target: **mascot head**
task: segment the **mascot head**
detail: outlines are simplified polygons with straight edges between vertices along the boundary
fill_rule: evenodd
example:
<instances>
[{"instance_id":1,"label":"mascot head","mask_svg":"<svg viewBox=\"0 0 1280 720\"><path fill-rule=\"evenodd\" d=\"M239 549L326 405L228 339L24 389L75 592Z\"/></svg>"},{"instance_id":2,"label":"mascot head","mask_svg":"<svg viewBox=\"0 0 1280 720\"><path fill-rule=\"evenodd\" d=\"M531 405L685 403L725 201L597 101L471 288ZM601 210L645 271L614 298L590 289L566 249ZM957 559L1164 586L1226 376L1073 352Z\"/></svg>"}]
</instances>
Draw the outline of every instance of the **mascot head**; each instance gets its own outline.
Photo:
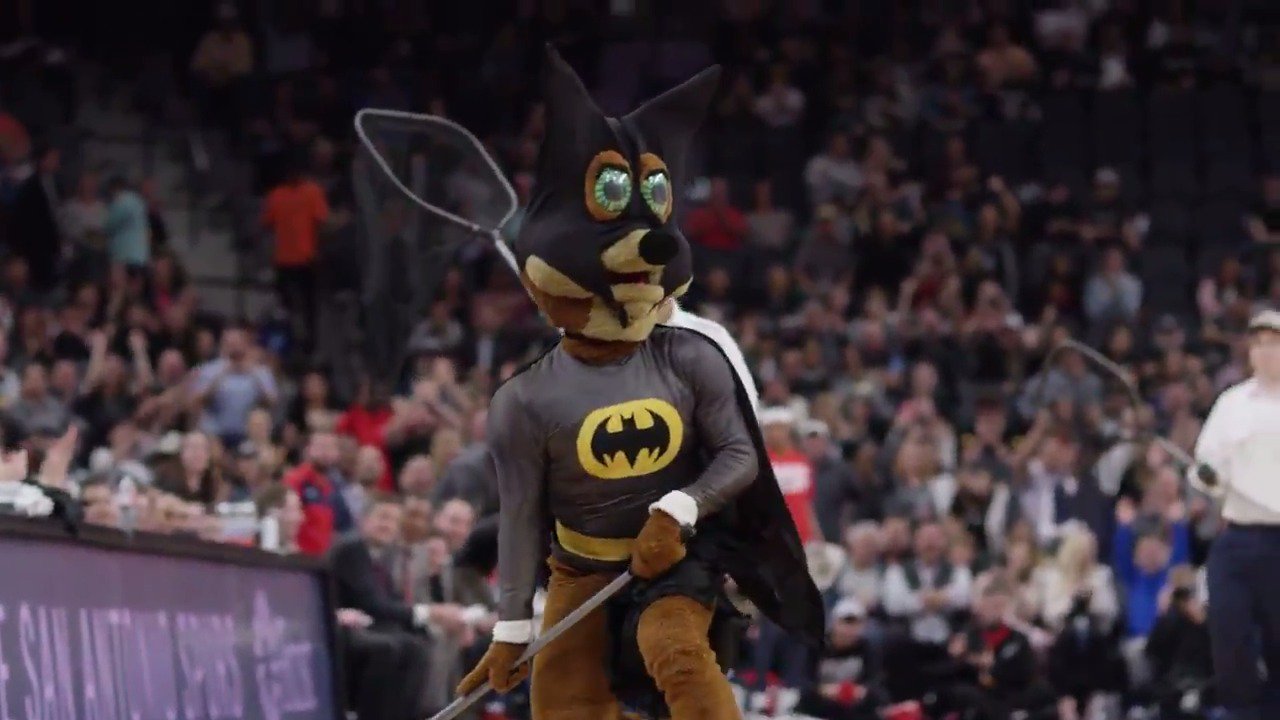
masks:
<instances>
[{"instance_id":1,"label":"mascot head","mask_svg":"<svg viewBox=\"0 0 1280 720\"><path fill-rule=\"evenodd\" d=\"M555 50L549 46L545 82L546 130L539 156L535 186L522 228L513 246L523 283L542 312L582 350L591 344L619 349L645 340L655 326L669 315L676 299L687 290L693 277L689 245L674 223L674 205L683 175L683 163L692 138L704 118L719 77L719 68L710 68L618 119L603 115L577 76Z\"/></svg>"}]
</instances>

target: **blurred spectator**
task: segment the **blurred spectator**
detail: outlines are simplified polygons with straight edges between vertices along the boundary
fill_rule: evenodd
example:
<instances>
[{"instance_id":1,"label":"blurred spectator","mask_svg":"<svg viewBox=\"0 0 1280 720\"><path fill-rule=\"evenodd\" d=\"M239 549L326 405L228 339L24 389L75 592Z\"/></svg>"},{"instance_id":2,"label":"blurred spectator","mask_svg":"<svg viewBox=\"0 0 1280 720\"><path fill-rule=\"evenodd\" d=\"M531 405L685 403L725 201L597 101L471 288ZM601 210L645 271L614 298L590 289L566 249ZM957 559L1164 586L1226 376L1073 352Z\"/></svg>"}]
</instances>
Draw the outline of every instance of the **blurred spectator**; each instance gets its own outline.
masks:
<instances>
[{"instance_id":1,"label":"blurred spectator","mask_svg":"<svg viewBox=\"0 0 1280 720\"><path fill-rule=\"evenodd\" d=\"M771 182L765 178L755 182L752 207L746 216L747 229L746 238L751 247L757 251L761 251L773 258L790 247L795 223L793 214L788 210L775 204Z\"/></svg>"},{"instance_id":2,"label":"blurred spectator","mask_svg":"<svg viewBox=\"0 0 1280 720\"><path fill-rule=\"evenodd\" d=\"M889 616L906 627L910 639L923 654L945 645L951 635L951 614L968 607L973 577L969 568L953 566L946 558L947 542L943 529L937 523L925 522L916 530L913 557L890 564L885 572L883 597L884 609Z\"/></svg>"},{"instance_id":3,"label":"blurred spectator","mask_svg":"<svg viewBox=\"0 0 1280 720\"><path fill-rule=\"evenodd\" d=\"M805 181L807 185L810 201L816 205L835 203L848 207L852 204L863 184L863 177L860 167L852 155L848 136L842 132L836 132L831 135L825 151L811 158L805 168Z\"/></svg>"},{"instance_id":4,"label":"blurred spectator","mask_svg":"<svg viewBox=\"0 0 1280 720\"><path fill-rule=\"evenodd\" d=\"M753 108L755 115L768 126L775 128L782 128L794 125L800 121L805 110L806 100L804 93L792 84L786 65L778 64L771 69L769 83L763 92L756 97Z\"/></svg>"},{"instance_id":5,"label":"blurred spectator","mask_svg":"<svg viewBox=\"0 0 1280 720\"><path fill-rule=\"evenodd\" d=\"M880 529L874 521L863 521L848 528L844 536L844 544L847 554L847 563L835 583L839 597L856 599L868 612L880 612L882 599L884 579L884 566L881 561L881 546Z\"/></svg>"},{"instance_id":6,"label":"blurred spectator","mask_svg":"<svg viewBox=\"0 0 1280 720\"><path fill-rule=\"evenodd\" d=\"M870 720L880 717L878 711L888 700L880 678L882 670L876 648L869 642L864 633L867 616L867 609L855 598L846 598L837 603L831 613L827 644L818 665L817 684L803 692L795 711L823 720Z\"/></svg>"},{"instance_id":7,"label":"blurred spectator","mask_svg":"<svg viewBox=\"0 0 1280 720\"><path fill-rule=\"evenodd\" d=\"M28 438L38 434L59 434L71 423L72 417L66 404L53 396L50 392L48 382L48 372L46 366L38 362L31 362L24 367L22 374L21 386L17 400L8 406L6 411L7 421L16 431L20 438Z\"/></svg>"},{"instance_id":8,"label":"blurred spectator","mask_svg":"<svg viewBox=\"0 0 1280 720\"><path fill-rule=\"evenodd\" d=\"M365 445L360 447L357 455L354 475L342 490L346 505L353 516L358 517L362 515L366 503L371 494L375 492L387 470L384 456L380 448Z\"/></svg>"},{"instance_id":9,"label":"blurred spectator","mask_svg":"<svg viewBox=\"0 0 1280 720\"><path fill-rule=\"evenodd\" d=\"M684 224L685 231L689 239L699 249L723 261L732 260L731 254L742 248L748 229L745 216L731 201L729 183L723 178L716 177L711 180L710 193L706 204L689 212Z\"/></svg>"},{"instance_id":10,"label":"blurred spectator","mask_svg":"<svg viewBox=\"0 0 1280 720\"><path fill-rule=\"evenodd\" d=\"M853 474L830 441L830 429L824 421L811 419L800 423L799 431L802 439L802 448L812 467L813 503L819 536L833 541L842 537L842 528L848 525L852 509L862 498L854 482Z\"/></svg>"},{"instance_id":11,"label":"blurred spectator","mask_svg":"<svg viewBox=\"0 0 1280 720\"><path fill-rule=\"evenodd\" d=\"M385 641L392 641L389 649L412 661L407 668L392 657L391 669L396 672L376 683L365 681L364 692L369 695L366 712L372 711L375 717L410 719L424 713L426 702L421 682L427 675L431 654L427 639L418 634L424 631L452 636L470 632L461 607L453 604L405 604L394 588L389 561L395 552L399 537L402 510L397 498L380 494L371 499L360 521L360 532L337 543L329 554L335 577L339 606L363 612L370 620L369 628ZM360 669L362 673L375 669L388 670L380 665L367 666L375 658L361 658L365 664ZM396 678L401 681L387 684L390 678Z\"/></svg>"},{"instance_id":12,"label":"blurred spectator","mask_svg":"<svg viewBox=\"0 0 1280 720\"><path fill-rule=\"evenodd\" d=\"M64 202L61 209L61 226L67 241L75 244L77 252L101 248L105 237L105 230L107 219L107 206L101 195L98 174L90 169L81 173L75 194Z\"/></svg>"},{"instance_id":13,"label":"blurred spectator","mask_svg":"<svg viewBox=\"0 0 1280 720\"><path fill-rule=\"evenodd\" d=\"M336 427L340 416L334 405L327 373L314 369L302 375L297 394L287 411L287 421L300 433L305 434L318 431L333 431Z\"/></svg>"},{"instance_id":14,"label":"blurred spectator","mask_svg":"<svg viewBox=\"0 0 1280 720\"><path fill-rule=\"evenodd\" d=\"M258 489L253 498L258 515L261 519L270 519L274 524L277 537L275 551L285 555L302 552L298 545L298 538L304 516L302 501L296 492L283 483L271 483Z\"/></svg>"},{"instance_id":15,"label":"blurred spectator","mask_svg":"<svg viewBox=\"0 0 1280 720\"><path fill-rule=\"evenodd\" d=\"M160 489L186 502L195 503L206 509L212 509L215 504L226 499L226 487L214 455L213 440L204 433L193 430L182 437L177 462L167 463L158 469L156 482Z\"/></svg>"},{"instance_id":16,"label":"blurred spectator","mask_svg":"<svg viewBox=\"0 0 1280 720\"><path fill-rule=\"evenodd\" d=\"M814 468L811 460L800 451L795 442L796 416L789 408L774 407L761 409L760 420L763 431L768 458L799 533L801 542L806 544L821 539L820 528L814 513Z\"/></svg>"},{"instance_id":17,"label":"blurred spectator","mask_svg":"<svg viewBox=\"0 0 1280 720\"><path fill-rule=\"evenodd\" d=\"M1064 532L1053 562L1044 568L1042 577L1043 619L1051 630L1062 630L1071 614L1078 615L1081 608L1093 624L1104 634L1109 633L1117 620L1119 605L1113 577L1110 568L1098 563L1098 546L1095 536L1085 527L1073 526Z\"/></svg>"},{"instance_id":18,"label":"blurred spectator","mask_svg":"<svg viewBox=\"0 0 1280 720\"><path fill-rule=\"evenodd\" d=\"M303 506L304 520L299 531L298 544L301 551L311 555L323 555L331 547L336 533L343 533L354 527L354 520L344 498L346 482L338 473L339 450L336 436L328 432L318 432L311 436L307 445L304 462L287 473L282 481L301 497ZM366 499L366 509L370 502Z\"/></svg>"},{"instance_id":19,"label":"blurred spectator","mask_svg":"<svg viewBox=\"0 0 1280 720\"><path fill-rule=\"evenodd\" d=\"M140 271L148 265L151 253L150 229L145 202L123 177L116 176L108 182L109 202L105 227L108 254L110 261L133 271Z\"/></svg>"},{"instance_id":20,"label":"blurred spectator","mask_svg":"<svg viewBox=\"0 0 1280 720\"><path fill-rule=\"evenodd\" d=\"M802 290L814 296L827 288L847 284L853 278L854 258L850 248L839 234L840 215L835 206L827 204L817 208L814 223L800 244L794 260L797 279Z\"/></svg>"},{"instance_id":21,"label":"blurred spectator","mask_svg":"<svg viewBox=\"0 0 1280 720\"><path fill-rule=\"evenodd\" d=\"M1080 523L1092 531L1095 537L1107 537L1110 503L1108 498L1100 492L1093 475L1081 472L1081 448L1077 437L1065 427L1050 432L1039 448L1038 456L1029 463L1027 469L1027 480L1021 492L1022 513L1030 523L1041 546L1046 548L1061 535L1069 525Z\"/></svg>"},{"instance_id":22,"label":"blurred spectator","mask_svg":"<svg viewBox=\"0 0 1280 720\"><path fill-rule=\"evenodd\" d=\"M987 560L999 555L1003 551L1005 538L1017 515L1009 488L1006 484L996 482L989 467L972 463L962 468L958 475L957 488L948 513L973 539L979 558Z\"/></svg>"},{"instance_id":23,"label":"blurred spectator","mask_svg":"<svg viewBox=\"0 0 1280 720\"><path fill-rule=\"evenodd\" d=\"M1162 526L1146 534L1138 535L1135 530L1136 509L1130 500L1123 498L1116 504L1116 526L1113 544L1113 566L1124 594L1125 620L1124 635L1126 639L1123 648L1133 682L1144 686L1151 678L1144 654L1146 640L1168 600L1166 586L1171 568L1188 561L1190 552L1190 539L1185 517L1185 508L1179 503L1168 511L1169 528Z\"/></svg>"},{"instance_id":24,"label":"blurred spectator","mask_svg":"<svg viewBox=\"0 0 1280 720\"><path fill-rule=\"evenodd\" d=\"M1120 248L1110 247L1104 251L1097 272L1086 282L1084 298L1084 310L1089 320L1095 328L1113 322L1131 322L1136 318L1142 299L1143 289L1139 279L1127 270L1124 255Z\"/></svg>"},{"instance_id":25,"label":"blurred spectator","mask_svg":"<svg viewBox=\"0 0 1280 720\"><path fill-rule=\"evenodd\" d=\"M46 148L37 155L37 165L24 169L12 179L17 188L8 213L9 226L6 233L14 253L25 260L33 287L42 292L53 288L62 255L63 237L58 215L61 200L56 178L61 162L61 152L54 148Z\"/></svg>"},{"instance_id":26,"label":"blurred spectator","mask_svg":"<svg viewBox=\"0 0 1280 720\"><path fill-rule=\"evenodd\" d=\"M206 117L225 130L231 130L239 124L241 110L241 84L253 69L254 51L251 39L240 25L237 8L233 2L221 2L215 6L214 27L202 36L191 59L191 68L203 93L203 109Z\"/></svg>"},{"instance_id":27,"label":"blurred spectator","mask_svg":"<svg viewBox=\"0 0 1280 720\"><path fill-rule=\"evenodd\" d=\"M1199 595L1194 585L1194 576L1189 567L1183 566L1181 576L1175 580L1174 573L1170 573L1170 585L1163 594L1161 614L1147 640L1145 655L1152 673L1152 692L1158 702L1162 716L1178 717L1177 713L1197 713L1214 706L1212 657L1204 598Z\"/></svg>"},{"instance_id":28,"label":"blurred spectator","mask_svg":"<svg viewBox=\"0 0 1280 720\"><path fill-rule=\"evenodd\" d=\"M1055 717L1057 708L1049 686L1039 674L1028 637L1006 623L1012 598L1011 587L999 578L987 585L975 600L973 620L965 631L955 636L948 644L948 653L960 663L959 678L944 694L943 705L952 709L963 709L973 717L986 718L1003 718L1021 710L1020 717L1047 719Z\"/></svg>"},{"instance_id":29,"label":"blurred spectator","mask_svg":"<svg viewBox=\"0 0 1280 720\"><path fill-rule=\"evenodd\" d=\"M257 349L252 346L247 330L241 327L229 326L222 332L220 357L204 364L195 370L193 406L202 410L200 427L220 439L226 447L234 447L246 438L249 415L254 408L260 406L273 407L278 400L278 393L273 375L257 358Z\"/></svg>"},{"instance_id":30,"label":"blurred spectator","mask_svg":"<svg viewBox=\"0 0 1280 720\"><path fill-rule=\"evenodd\" d=\"M446 501L435 511L433 523L435 531L443 541L449 554L457 553L466 542L472 531L475 523L475 512L471 505L461 498L455 498Z\"/></svg>"},{"instance_id":31,"label":"blurred spectator","mask_svg":"<svg viewBox=\"0 0 1280 720\"><path fill-rule=\"evenodd\" d=\"M305 176L302 167L295 162L287 168L283 181L270 190L263 204L261 223L270 232L274 246L273 260L279 299L283 307L290 311L302 347L309 347L314 337L316 312L316 271L320 230L329 217L329 206L323 190L318 184Z\"/></svg>"}]
</instances>

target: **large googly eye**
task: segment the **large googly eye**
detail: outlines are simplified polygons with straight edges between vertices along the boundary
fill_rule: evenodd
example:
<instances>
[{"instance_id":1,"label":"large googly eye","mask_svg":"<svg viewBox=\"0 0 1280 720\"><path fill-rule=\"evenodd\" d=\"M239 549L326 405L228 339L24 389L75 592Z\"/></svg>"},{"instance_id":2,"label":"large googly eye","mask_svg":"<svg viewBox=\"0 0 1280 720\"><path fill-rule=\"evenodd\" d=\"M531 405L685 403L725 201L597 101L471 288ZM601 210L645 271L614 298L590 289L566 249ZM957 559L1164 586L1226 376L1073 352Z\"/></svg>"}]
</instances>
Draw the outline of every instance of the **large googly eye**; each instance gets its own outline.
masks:
<instances>
[{"instance_id":1,"label":"large googly eye","mask_svg":"<svg viewBox=\"0 0 1280 720\"><path fill-rule=\"evenodd\" d=\"M667 167L664 161L656 155L646 152L640 156L640 189L642 196L651 212L663 222L667 221L671 214L673 206L673 183Z\"/></svg>"},{"instance_id":2,"label":"large googly eye","mask_svg":"<svg viewBox=\"0 0 1280 720\"><path fill-rule=\"evenodd\" d=\"M633 189L633 182L629 164L617 151L608 150L597 154L588 167L584 185L585 196L584 200L589 213L596 221L607 221L616 219L628 206L631 200Z\"/></svg>"},{"instance_id":3,"label":"large googly eye","mask_svg":"<svg viewBox=\"0 0 1280 720\"><path fill-rule=\"evenodd\" d=\"M618 214L629 204L632 191L632 182L629 173L620 168L608 167L602 169L596 179L593 191L594 199L597 204L611 214Z\"/></svg>"},{"instance_id":4,"label":"large googly eye","mask_svg":"<svg viewBox=\"0 0 1280 720\"><path fill-rule=\"evenodd\" d=\"M670 213L672 200L670 179L664 171L657 171L646 176L641 183L641 194L650 210L657 216L665 220Z\"/></svg>"}]
</instances>

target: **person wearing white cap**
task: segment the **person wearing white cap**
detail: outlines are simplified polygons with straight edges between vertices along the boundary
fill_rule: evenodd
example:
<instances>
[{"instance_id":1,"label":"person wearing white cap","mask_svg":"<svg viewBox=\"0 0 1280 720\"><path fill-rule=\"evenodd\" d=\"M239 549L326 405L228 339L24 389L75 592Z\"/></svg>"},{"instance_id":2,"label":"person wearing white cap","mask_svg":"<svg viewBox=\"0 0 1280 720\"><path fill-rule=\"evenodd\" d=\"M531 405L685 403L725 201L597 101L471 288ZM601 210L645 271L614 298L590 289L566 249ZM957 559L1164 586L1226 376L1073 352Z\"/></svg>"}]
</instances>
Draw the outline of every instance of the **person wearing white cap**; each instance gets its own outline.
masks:
<instances>
[{"instance_id":1,"label":"person wearing white cap","mask_svg":"<svg viewBox=\"0 0 1280 720\"><path fill-rule=\"evenodd\" d=\"M813 468L807 457L799 451L795 436L798 419L792 408L782 406L769 406L760 409L758 415L768 459L802 542L807 546L822 539L817 534L817 526L813 506ZM808 646L788 635L772 622L766 620L761 624L760 633L754 649L754 663L761 688L765 677L770 668L776 667L784 685L794 688L804 685L810 663Z\"/></svg>"},{"instance_id":2,"label":"person wearing white cap","mask_svg":"<svg viewBox=\"0 0 1280 720\"><path fill-rule=\"evenodd\" d=\"M795 711L805 716L835 720L871 720L880 716L876 711L887 703L888 697L882 683L882 665L875 645L866 638L864 633L868 609L855 597L846 597L837 601L831 612L828 627L828 640L818 664L818 682L801 693Z\"/></svg>"},{"instance_id":3,"label":"person wearing white cap","mask_svg":"<svg viewBox=\"0 0 1280 720\"><path fill-rule=\"evenodd\" d=\"M819 531L814 512L814 468L809 458L799 450L796 439L797 424L799 420L792 409L781 406L773 406L761 409L759 416L765 447L773 470L802 541L806 545L816 540Z\"/></svg>"},{"instance_id":4,"label":"person wearing white cap","mask_svg":"<svg viewBox=\"0 0 1280 720\"><path fill-rule=\"evenodd\" d=\"M1226 390L1216 401L1205 422L1195 448L1196 465L1189 476L1193 485L1221 501L1226 525L1211 547L1207 571L1210 629L1218 699L1234 720L1260 720L1280 717L1280 627L1280 489L1280 311L1266 310L1256 315L1249 324L1249 358L1254 376ZM1270 668L1265 681L1259 672L1260 659Z\"/></svg>"}]
</instances>

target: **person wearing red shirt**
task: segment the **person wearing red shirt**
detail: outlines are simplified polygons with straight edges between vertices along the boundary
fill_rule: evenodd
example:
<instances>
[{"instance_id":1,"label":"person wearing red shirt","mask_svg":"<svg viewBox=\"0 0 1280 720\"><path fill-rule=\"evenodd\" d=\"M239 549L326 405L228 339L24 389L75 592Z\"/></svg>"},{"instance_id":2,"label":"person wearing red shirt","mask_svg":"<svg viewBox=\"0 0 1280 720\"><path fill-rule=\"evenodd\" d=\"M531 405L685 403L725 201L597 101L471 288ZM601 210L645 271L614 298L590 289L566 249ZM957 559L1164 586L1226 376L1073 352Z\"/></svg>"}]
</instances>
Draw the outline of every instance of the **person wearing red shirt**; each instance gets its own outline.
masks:
<instances>
[{"instance_id":1,"label":"person wearing red shirt","mask_svg":"<svg viewBox=\"0 0 1280 720\"><path fill-rule=\"evenodd\" d=\"M340 454L336 435L329 432L317 432L311 436L306 449L306 461L285 474L283 482L301 498L303 519L297 533L296 543L300 552L318 557L327 552L332 544L335 532L344 532L353 526L353 520L341 492L341 479L335 480L336 467Z\"/></svg>"},{"instance_id":2,"label":"person wearing red shirt","mask_svg":"<svg viewBox=\"0 0 1280 720\"><path fill-rule=\"evenodd\" d=\"M287 169L284 181L272 188L264 200L260 223L274 237L273 260L277 289L282 304L294 318L302 317L304 348L313 341L316 325L316 281L319 240L322 227L329 220L330 211L323 188L303 174L301 161L295 159Z\"/></svg>"},{"instance_id":3,"label":"person wearing red shirt","mask_svg":"<svg viewBox=\"0 0 1280 720\"><path fill-rule=\"evenodd\" d=\"M706 204L690 212L685 223L686 233L690 240L707 249L722 252L732 252L740 250L743 246L748 227L745 215L731 203L728 182L722 178L716 178L711 181L710 195Z\"/></svg>"},{"instance_id":4,"label":"person wearing red shirt","mask_svg":"<svg viewBox=\"0 0 1280 720\"><path fill-rule=\"evenodd\" d=\"M795 440L795 415L789 408L773 407L762 410L760 417L766 451L786 503L798 530L802 543L807 544L821 539L813 506L815 490L813 463L798 447Z\"/></svg>"},{"instance_id":5,"label":"person wearing red shirt","mask_svg":"<svg viewBox=\"0 0 1280 720\"><path fill-rule=\"evenodd\" d=\"M385 471L376 484L379 491L392 492L396 490L391 468L391 459L386 452L385 429L394 414L385 397L385 393L371 381L366 379L361 384L355 401L338 419L335 430L338 434L351 437L361 446L374 446L383 452Z\"/></svg>"},{"instance_id":6,"label":"person wearing red shirt","mask_svg":"<svg viewBox=\"0 0 1280 720\"><path fill-rule=\"evenodd\" d=\"M797 527L801 541L806 545L820 539L813 507L814 485L814 469L808 457L799 450L795 438L796 415L786 407L765 407L758 413L766 452L789 510ZM810 666L810 650L803 640L789 635L771 621L763 619L754 649L753 664L756 677L756 690L763 690L771 671L776 669L778 679L784 687L798 689L807 686Z\"/></svg>"}]
</instances>

